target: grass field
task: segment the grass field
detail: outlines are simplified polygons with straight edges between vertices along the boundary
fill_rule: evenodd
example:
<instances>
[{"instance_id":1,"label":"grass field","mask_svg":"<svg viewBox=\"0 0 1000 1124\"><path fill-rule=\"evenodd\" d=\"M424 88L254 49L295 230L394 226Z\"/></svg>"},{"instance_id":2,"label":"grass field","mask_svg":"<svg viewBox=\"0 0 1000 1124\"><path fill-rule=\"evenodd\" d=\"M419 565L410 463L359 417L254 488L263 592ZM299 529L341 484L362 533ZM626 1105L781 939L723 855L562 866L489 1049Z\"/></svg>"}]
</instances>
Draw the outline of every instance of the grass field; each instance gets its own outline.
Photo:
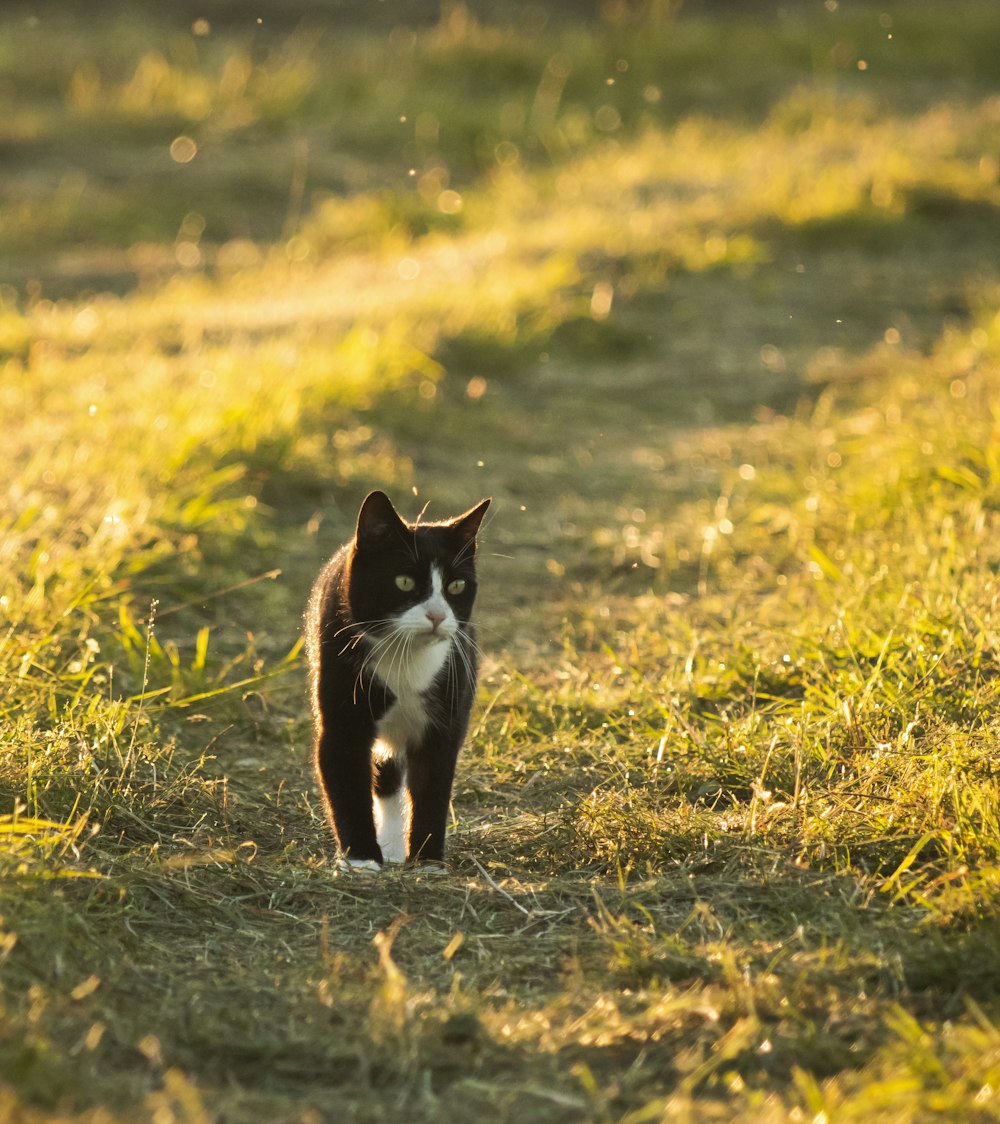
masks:
<instances>
[{"instance_id":1,"label":"grass field","mask_svg":"<svg viewBox=\"0 0 1000 1124\"><path fill-rule=\"evenodd\" d=\"M0 1117L20 1122L622 1121L987 1121L1000 1118L1000 684L997 667L1000 517L1000 9L989 0L750 4L607 2L592 14L539 6L389 10L271 1L244 5L9 5L0 16L0 732ZM376 485L409 514L449 515L494 495L481 555L482 690L456 784L449 874L338 878L310 761L300 616L313 578Z\"/></svg>"}]
</instances>

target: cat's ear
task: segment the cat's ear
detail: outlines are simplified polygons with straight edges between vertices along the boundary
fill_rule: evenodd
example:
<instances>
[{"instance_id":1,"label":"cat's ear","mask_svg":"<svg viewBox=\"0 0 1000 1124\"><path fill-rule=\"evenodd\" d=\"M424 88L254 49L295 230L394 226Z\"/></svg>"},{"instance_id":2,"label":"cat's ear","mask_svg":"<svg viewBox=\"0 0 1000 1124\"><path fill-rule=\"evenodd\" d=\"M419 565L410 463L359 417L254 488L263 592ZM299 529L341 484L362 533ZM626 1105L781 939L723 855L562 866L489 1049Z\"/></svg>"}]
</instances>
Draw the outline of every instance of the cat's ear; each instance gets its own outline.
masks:
<instances>
[{"instance_id":1,"label":"cat's ear","mask_svg":"<svg viewBox=\"0 0 1000 1124\"><path fill-rule=\"evenodd\" d=\"M381 539L392 533L406 533L406 526L383 491L373 491L364 499L359 513L356 532L356 539L358 543L368 540Z\"/></svg>"},{"instance_id":2,"label":"cat's ear","mask_svg":"<svg viewBox=\"0 0 1000 1124\"><path fill-rule=\"evenodd\" d=\"M451 521L451 526L461 537L466 544L474 544L483 519L491 502L491 498L486 498L467 512Z\"/></svg>"}]
</instances>

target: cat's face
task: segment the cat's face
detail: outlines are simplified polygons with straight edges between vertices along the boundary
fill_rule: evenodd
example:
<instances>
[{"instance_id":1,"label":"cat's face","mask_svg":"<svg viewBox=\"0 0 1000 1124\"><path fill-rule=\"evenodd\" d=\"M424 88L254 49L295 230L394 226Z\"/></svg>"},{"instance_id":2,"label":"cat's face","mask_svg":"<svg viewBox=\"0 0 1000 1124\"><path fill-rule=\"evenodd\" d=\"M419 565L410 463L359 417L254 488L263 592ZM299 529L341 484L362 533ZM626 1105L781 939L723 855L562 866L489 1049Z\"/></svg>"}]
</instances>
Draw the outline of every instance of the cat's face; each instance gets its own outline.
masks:
<instances>
[{"instance_id":1,"label":"cat's face","mask_svg":"<svg viewBox=\"0 0 1000 1124\"><path fill-rule=\"evenodd\" d=\"M465 514L451 521L414 525L402 521L383 492L373 492L362 505L351 560L348 583L348 599L353 619L371 636L394 635L410 644L433 645L453 639L461 623L469 621L476 592L475 552L477 532L490 501L486 500Z\"/></svg>"}]
</instances>

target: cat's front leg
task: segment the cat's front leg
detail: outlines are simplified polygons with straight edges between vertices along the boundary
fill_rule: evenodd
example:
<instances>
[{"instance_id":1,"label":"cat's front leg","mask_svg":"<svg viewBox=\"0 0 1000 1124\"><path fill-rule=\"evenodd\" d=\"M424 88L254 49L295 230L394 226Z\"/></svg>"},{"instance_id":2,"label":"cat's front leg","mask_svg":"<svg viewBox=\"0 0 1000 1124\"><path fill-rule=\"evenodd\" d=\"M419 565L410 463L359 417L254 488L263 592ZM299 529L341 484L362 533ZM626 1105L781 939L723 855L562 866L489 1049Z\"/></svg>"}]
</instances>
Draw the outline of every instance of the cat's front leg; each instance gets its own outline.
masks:
<instances>
[{"instance_id":1,"label":"cat's front leg","mask_svg":"<svg viewBox=\"0 0 1000 1124\"><path fill-rule=\"evenodd\" d=\"M316 740L316 762L329 807L330 816L341 854L352 865L367 862L383 863L383 856L377 840L372 804L372 776L371 747L375 729L329 728L325 723Z\"/></svg>"},{"instance_id":2,"label":"cat's front leg","mask_svg":"<svg viewBox=\"0 0 1000 1124\"><path fill-rule=\"evenodd\" d=\"M410 796L411 810L407 852L407 861L412 864L423 863L444 864L445 834L459 744L453 741L429 737L424 739L418 749L408 754L406 776Z\"/></svg>"}]
</instances>

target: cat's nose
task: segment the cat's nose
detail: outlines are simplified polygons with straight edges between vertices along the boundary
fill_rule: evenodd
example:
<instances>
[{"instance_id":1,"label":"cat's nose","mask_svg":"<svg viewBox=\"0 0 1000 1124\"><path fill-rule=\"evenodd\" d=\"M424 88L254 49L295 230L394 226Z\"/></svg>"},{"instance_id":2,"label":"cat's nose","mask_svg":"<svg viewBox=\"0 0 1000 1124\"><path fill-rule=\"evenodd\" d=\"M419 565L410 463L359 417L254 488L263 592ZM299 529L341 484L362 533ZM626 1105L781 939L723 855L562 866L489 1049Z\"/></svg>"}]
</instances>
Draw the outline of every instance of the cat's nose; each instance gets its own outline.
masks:
<instances>
[{"instance_id":1,"label":"cat's nose","mask_svg":"<svg viewBox=\"0 0 1000 1124\"><path fill-rule=\"evenodd\" d=\"M426 618L431 622L432 628L432 632L437 632L440 625L445 619L445 614L435 610L426 610Z\"/></svg>"}]
</instances>

